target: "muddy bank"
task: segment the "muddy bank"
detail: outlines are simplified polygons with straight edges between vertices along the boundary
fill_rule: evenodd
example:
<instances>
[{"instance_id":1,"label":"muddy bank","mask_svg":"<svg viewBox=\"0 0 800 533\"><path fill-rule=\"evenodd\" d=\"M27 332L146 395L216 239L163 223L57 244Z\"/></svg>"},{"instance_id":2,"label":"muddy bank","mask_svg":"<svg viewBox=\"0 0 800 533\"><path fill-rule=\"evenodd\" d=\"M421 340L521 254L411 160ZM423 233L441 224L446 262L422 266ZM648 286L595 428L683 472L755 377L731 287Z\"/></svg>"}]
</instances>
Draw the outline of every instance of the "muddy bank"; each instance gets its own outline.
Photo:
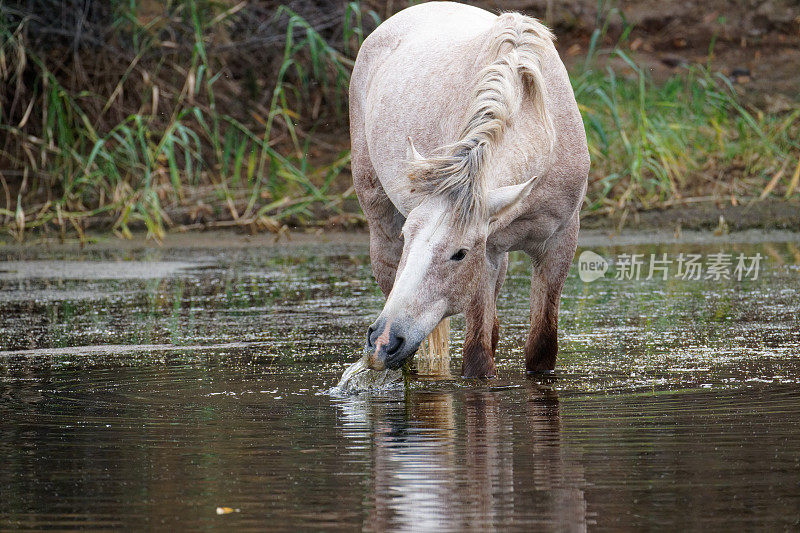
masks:
<instances>
[{"instance_id":1,"label":"muddy bank","mask_svg":"<svg viewBox=\"0 0 800 533\"><path fill-rule=\"evenodd\" d=\"M686 230L710 230L722 233L755 229L774 229L800 231L800 202L794 201L766 200L735 205L720 205L709 203L630 212L619 216L610 216L589 214L582 217L582 228L588 229L669 230L680 232Z\"/></svg>"},{"instance_id":2,"label":"muddy bank","mask_svg":"<svg viewBox=\"0 0 800 533\"><path fill-rule=\"evenodd\" d=\"M79 241L33 240L7 245L0 248L0 279L20 277L15 271L19 265L27 265L24 259L41 252L58 253L82 252L86 253L101 252L112 254L146 250L174 250L259 249L259 248L289 252L312 246L324 245L352 247L365 251L369 243L369 235L365 230L357 229L352 231L296 232L284 234L279 240L270 234L246 235L229 230L168 234L161 244L147 239L145 234L135 234L132 239L123 240L107 236L97 236L83 246ZM649 225L643 224L637 228L627 225L620 230L612 224L603 225L591 219L582 226L578 243L581 247L622 245L703 244L726 243L731 244L771 242L800 242L800 233L795 225L788 229L777 229L747 228L732 230L726 233L709 229L694 229L686 228L679 230L667 223L659 226L654 217ZM124 274L128 278L139 278L156 277L167 272L156 261L154 270L145 272L134 268ZM98 267L91 266L78 277L84 279L97 273ZM46 267L36 266L33 272L46 271ZM171 266L178 269L184 265ZM118 273L119 267L112 272Z\"/></svg>"}]
</instances>

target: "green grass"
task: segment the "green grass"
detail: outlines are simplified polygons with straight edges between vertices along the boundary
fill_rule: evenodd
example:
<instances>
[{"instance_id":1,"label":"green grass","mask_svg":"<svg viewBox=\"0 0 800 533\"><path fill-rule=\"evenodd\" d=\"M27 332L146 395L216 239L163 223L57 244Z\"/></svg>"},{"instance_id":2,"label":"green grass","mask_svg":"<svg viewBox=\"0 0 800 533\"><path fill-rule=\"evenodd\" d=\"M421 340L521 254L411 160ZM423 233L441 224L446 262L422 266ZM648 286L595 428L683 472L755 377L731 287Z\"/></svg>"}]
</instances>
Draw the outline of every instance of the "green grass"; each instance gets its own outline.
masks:
<instances>
[{"instance_id":1,"label":"green grass","mask_svg":"<svg viewBox=\"0 0 800 533\"><path fill-rule=\"evenodd\" d=\"M88 229L102 229L129 238L133 227L145 227L149 236L159 239L168 231L215 226L238 226L254 231L280 231L288 225L320 224L332 217L357 220L361 215L345 208L355 201L348 174L349 155L344 142L331 146L319 130L346 132L346 99L350 68L365 33L365 20L372 28L380 21L353 1L345 5L341 33L328 41L301 17L283 6L274 13L284 21L285 34L275 54L278 67L269 81L266 106L238 102L249 92L228 80L225 62L209 51L209 43L235 29L241 13L237 3L179 0L155 18L143 18L133 2L114 1L114 33L133 49L126 65L114 71L113 87L76 87L66 83L50 57L25 39L26 20L17 23L0 11L0 81L11 96L2 106L0 118L0 226L20 242L30 233L83 234ZM583 67L570 74L585 123L593 162L586 211L613 214L705 198L738 202L769 196L798 197L800 168L800 109L778 116L745 106L727 80L697 65L657 84L626 53L624 43L611 50L600 50L605 24L600 20ZM189 47L176 51L162 28L182 28ZM111 119L131 93L137 96L136 104L116 119ZM601 67L609 58L617 62L617 70Z\"/></svg>"},{"instance_id":2,"label":"green grass","mask_svg":"<svg viewBox=\"0 0 800 533\"><path fill-rule=\"evenodd\" d=\"M287 18L282 60L264 117L253 111L246 122L217 108L219 75L205 48L210 35L224 27L228 16L192 0L185 0L171 16L179 16L191 27L194 41L182 83L171 90L179 95L165 107L170 112L166 120L152 112L159 108L159 86L151 86L141 105L151 111L133 113L112 125L85 110L81 102L100 98L88 90L76 94L64 87L45 61L27 46L23 37L24 22L14 27L7 18L0 19L0 63L13 66L3 71L4 82L16 87L28 110L19 122L0 116L0 130L11 140L0 156L22 172L14 196L4 175L2 180L7 200L0 212L4 229L21 242L29 231L75 230L82 236L85 228L103 223L120 236L130 237L132 224L146 227L149 236L160 239L168 228L179 227L169 213L201 212L208 221L194 226L235 225L257 230L279 231L286 220L302 223L342 212L341 202L353 192L335 193L331 186L350 162L347 151L331 155L324 164L312 164L307 154L314 137L298 133L296 103L311 101L313 91L331 96L333 113L344 117L351 62L329 45L307 22L287 8L280 7L274 16ZM153 41L146 27L140 26L134 8L116 14L141 49L101 108L105 111L111 107L120 90L138 90L128 77L137 60L164 45ZM361 43L360 17L347 16L357 23L346 27L345 42ZM23 73L36 80L31 88L22 84Z\"/></svg>"},{"instance_id":3,"label":"green grass","mask_svg":"<svg viewBox=\"0 0 800 533\"><path fill-rule=\"evenodd\" d=\"M800 167L800 108L781 116L771 115L745 108L729 81L723 75L713 75L701 66L693 66L659 84L655 83L622 49L616 49L611 53L628 67L624 77L611 70L586 69L573 75L573 86L584 119L592 160L592 169L586 211L612 212L631 208L644 209L674 204L703 198L737 202L772 194L786 197L797 196L797 173Z\"/></svg>"}]
</instances>

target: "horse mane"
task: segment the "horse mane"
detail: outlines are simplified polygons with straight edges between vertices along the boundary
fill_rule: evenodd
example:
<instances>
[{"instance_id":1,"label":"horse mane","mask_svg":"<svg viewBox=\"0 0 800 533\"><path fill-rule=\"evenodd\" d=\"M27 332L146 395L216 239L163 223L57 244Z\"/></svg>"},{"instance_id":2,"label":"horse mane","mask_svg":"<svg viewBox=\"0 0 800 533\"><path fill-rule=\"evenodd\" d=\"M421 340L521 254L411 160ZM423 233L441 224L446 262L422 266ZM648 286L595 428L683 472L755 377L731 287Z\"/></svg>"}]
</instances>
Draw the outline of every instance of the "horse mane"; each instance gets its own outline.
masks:
<instances>
[{"instance_id":1,"label":"horse mane","mask_svg":"<svg viewBox=\"0 0 800 533\"><path fill-rule=\"evenodd\" d=\"M485 169L492 149L499 141L514 112L518 110L525 94L530 95L546 134L549 151L554 147L555 135L551 117L545 107L546 88L541 65L541 55L551 45L554 35L536 19L516 13L507 13L499 16L491 31L495 33L489 44L489 55L491 62L480 71L467 115L468 119L460 135L460 140L442 147L432 156L411 162L411 178L417 180L418 191L432 195L442 195L449 199L454 209L457 225L464 228L477 218L486 216L487 183Z\"/></svg>"}]
</instances>

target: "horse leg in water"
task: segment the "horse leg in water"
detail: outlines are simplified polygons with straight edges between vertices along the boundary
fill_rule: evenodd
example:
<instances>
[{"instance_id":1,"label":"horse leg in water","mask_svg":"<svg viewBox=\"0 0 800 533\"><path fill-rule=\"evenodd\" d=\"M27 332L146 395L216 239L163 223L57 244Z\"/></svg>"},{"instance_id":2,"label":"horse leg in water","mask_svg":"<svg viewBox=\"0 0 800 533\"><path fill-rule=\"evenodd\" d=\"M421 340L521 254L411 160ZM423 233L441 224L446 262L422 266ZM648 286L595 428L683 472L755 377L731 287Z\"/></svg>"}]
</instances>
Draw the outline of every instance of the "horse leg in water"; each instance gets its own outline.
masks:
<instances>
[{"instance_id":1,"label":"horse leg in water","mask_svg":"<svg viewBox=\"0 0 800 533\"><path fill-rule=\"evenodd\" d=\"M419 375L446 377L450 376L450 318L448 317L442 320L436 328L432 331L421 345L418 353L416 357L417 370Z\"/></svg>"},{"instance_id":2,"label":"horse leg in water","mask_svg":"<svg viewBox=\"0 0 800 533\"><path fill-rule=\"evenodd\" d=\"M577 212L572 220L550 244L542 256L533 258L533 267L530 302L531 306L531 328L525 345L526 369L528 373L548 372L554 370L558 348L558 317L561 293L576 251L579 222Z\"/></svg>"},{"instance_id":3,"label":"horse leg in water","mask_svg":"<svg viewBox=\"0 0 800 533\"><path fill-rule=\"evenodd\" d=\"M466 330L462 368L462 377L492 377L496 375L494 356L499 338L499 323L496 307L496 300L505 278L508 262L508 256L506 252L497 268L488 270L488 275L493 276L492 280L486 280L487 290L478 292L473 300L468 306L465 314L466 318Z\"/></svg>"}]
</instances>

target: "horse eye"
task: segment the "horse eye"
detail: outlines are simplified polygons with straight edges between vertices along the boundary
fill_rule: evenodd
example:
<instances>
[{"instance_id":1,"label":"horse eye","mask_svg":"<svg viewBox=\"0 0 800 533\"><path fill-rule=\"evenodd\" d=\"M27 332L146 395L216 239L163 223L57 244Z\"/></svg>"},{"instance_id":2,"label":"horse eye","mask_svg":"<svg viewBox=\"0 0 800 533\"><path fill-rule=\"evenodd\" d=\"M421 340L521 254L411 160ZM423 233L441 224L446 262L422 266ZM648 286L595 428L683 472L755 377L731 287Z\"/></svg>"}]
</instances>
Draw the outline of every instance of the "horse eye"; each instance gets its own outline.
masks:
<instances>
[{"instance_id":1,"label":"horse eye","mask_svg":"<svg viewBox=\"0 0 800 533\"><path fill-rule=\"evenodd\" d=\"M467 253L467 249L459 249L452 257L451 255L451 260L458 261L460 261L464 259Z\"/></svg>"}]
</instances>

